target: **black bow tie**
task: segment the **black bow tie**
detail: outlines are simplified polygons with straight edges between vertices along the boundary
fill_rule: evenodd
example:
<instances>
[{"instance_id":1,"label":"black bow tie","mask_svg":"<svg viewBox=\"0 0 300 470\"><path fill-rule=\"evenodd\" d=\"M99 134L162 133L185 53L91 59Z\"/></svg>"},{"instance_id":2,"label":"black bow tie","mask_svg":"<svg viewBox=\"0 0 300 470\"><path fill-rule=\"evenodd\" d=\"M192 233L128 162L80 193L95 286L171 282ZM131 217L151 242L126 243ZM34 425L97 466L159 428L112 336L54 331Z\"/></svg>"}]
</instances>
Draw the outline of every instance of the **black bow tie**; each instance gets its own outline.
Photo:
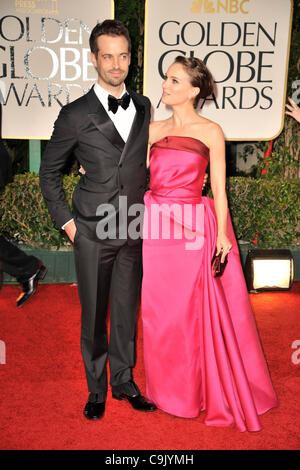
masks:
<instances>
[{"instance_id":1,"label":"black bow tie","mask_svg":"<svg viewBox=\"0 0 300 470\"><path fill-rule=\"evenodd\" d=\"M125 111L128 107L130 102L130 96L127 92L126 94L121 97L123 98L118 99L111 95L108 96L108 110L113 112L114 114L117 112L119 104Z\"/></svg>"}]
</instances>

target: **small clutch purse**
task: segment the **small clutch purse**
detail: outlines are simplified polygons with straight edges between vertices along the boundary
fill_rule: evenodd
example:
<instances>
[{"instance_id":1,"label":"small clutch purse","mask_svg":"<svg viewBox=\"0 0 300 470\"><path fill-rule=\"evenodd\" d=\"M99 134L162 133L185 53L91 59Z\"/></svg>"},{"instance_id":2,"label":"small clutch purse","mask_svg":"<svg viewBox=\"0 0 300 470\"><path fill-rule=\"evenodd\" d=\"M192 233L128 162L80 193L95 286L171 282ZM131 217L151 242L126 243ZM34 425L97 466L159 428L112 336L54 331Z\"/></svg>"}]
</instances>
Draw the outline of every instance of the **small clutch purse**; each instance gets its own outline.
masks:
<instances>
[{"instance_id":1,"label":"small clutch purse","mask_svg":"<svg viewBox=\"0 0 300 470\"><path fill-rule=\"evenodd\" d=\"M221 263L222 252L220 252L217 256L216 254L216 250L215 253L212 259L211 265L212 267L212 276L215 277L220 277L223 273L225 269L228 260L227 259L227 254L223 263Z\"/></svg>"}]
</instances>

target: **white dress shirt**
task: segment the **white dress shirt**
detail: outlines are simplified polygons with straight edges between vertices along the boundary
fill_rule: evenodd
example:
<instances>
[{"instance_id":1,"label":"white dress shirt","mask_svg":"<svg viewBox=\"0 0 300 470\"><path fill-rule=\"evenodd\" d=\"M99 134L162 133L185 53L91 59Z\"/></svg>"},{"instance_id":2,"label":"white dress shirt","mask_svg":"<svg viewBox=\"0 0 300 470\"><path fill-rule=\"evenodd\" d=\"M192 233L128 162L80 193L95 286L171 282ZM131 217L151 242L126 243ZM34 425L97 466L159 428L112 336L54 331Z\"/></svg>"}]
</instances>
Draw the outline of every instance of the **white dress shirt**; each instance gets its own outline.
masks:
<instances>
[{"instance_id":1,"label":"white dress shirt","mask_svg":"<svg viewBox=\"0 0 300 470\"><path fill-rule=\"evenodd\" d=\"M94 86L94 91L97 97L106 111L108 115L113 122L118 132L124 141L125 142L127 141L136 113L136 109L131 98L130 103L126 110L119 106L116 114L108 110L108 97L110 93L107 91L96 82ZM117 98L121 98L126 92L126 88L124 83L123 93ZM71 219L63 225L62 229L71 221L74 219Z\"/></svg>"},{"instance_id":2,"label":"white dress shirt","mask_svg":"<svg viewBox=\"0 0 300 470\"><path fill-rule=\"evenodd\" d=\"M111 111L108 111L108 96L111 94L103 88L96 82L94 86L94 91L96 95L106 111L108 115L113 122L118 132L124 141L125 143L127 140L135 117L136 111L132 98L130 104L126 110L119 106L117 111L115 114ZM119 97L116 98L121 98L126 92L125 84L123 91Z\"/></svg>"}]
</instances>

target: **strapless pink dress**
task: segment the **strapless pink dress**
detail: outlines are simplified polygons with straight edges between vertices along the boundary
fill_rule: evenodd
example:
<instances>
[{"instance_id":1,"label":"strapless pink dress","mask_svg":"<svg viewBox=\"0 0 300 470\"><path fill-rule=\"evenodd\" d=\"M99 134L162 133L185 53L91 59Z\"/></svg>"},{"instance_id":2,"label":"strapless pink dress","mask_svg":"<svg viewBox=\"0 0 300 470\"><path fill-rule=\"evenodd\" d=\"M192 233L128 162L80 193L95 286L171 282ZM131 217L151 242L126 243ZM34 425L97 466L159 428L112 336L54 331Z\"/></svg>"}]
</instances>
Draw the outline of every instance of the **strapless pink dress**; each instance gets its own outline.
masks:
<instances>
[{"instance_id":1,"label":"strapless pink dress","mask_svg":"<svg viewBox=\"0 0 300 470\"><path fill-rule=\"evenodd\" d=\"M260 342L245 283L237 245L229 214L227 228L232 247L224 274L219 278L212 277L211 260L214 253L217 234L217 225L213 199L202 196L202 184L209 158L209 149L205 144L195 138L171 136L162 139L152 145L150 153L150 190L145 193L145 208L143 250L142 315L147 398L156 404L158 408L176 416L190 418L198 417L201 411L205 411L205 421L206 425L223 426L236 425L240 431L259 431L261 427L259 416L278 404Z\"/></svg>"}]
</instances>

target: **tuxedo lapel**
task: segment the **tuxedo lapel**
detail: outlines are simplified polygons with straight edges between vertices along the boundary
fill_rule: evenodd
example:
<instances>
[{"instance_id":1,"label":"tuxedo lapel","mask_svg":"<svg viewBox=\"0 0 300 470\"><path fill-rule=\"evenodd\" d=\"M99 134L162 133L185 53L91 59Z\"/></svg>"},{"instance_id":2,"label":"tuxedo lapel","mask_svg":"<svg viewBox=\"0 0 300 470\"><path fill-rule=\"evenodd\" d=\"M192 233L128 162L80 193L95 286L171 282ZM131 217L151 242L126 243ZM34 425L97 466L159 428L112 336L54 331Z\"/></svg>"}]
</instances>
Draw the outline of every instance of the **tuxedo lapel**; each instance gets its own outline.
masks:
<instances>
[{"instance_id":1,"label":"tuxedo lapel","mask_svg":"<svg viewBox=\"0 0 300 470\"><path fill-rule=\"evenodd\" d=\"M105 137L107 139L121 152L123 152L124 146L125 144L122 138L118 132L109 116L99 100L95 94L93 89L85 95L88 101L89 111L88 116L97 128Z\"/></svg>"},{"instance_id":2,"label":"tuxedo lapel","mask_svg":"<svg viewBox=\"0 0 300 470\"><path fill-rule=\"evenodd\" d=\"M125 159L128 152L128 151L137 139L142 128L144 123L145 115L145 109L144 105L140 104L136 96L130 90L129 93L133 101L136 108L136 113L131 129L130 133L127 140L120 159L120 164Z\"/></svg>"}]
</instances>

